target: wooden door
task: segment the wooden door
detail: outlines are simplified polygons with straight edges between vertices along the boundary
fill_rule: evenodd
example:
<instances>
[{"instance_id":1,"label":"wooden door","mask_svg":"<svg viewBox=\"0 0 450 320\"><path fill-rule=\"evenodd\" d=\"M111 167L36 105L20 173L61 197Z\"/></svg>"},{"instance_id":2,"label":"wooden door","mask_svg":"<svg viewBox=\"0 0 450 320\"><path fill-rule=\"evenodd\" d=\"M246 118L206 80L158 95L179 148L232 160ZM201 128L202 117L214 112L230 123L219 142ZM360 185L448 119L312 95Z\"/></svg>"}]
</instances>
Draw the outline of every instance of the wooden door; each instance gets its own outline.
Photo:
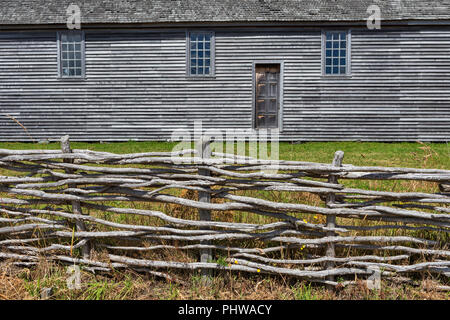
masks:
<instances>
[{"instance_id":1,"label":"wooden door","mask_svg":"<svg viewBox=\"0 0 450 320\"><path fill-rule=\"evenodd\" d=\"M278 128L279 106L280 75L280 65L278 64L255 65L255 88L256 86L255 95L255 128Z\"/></svg>"}]
</instances>

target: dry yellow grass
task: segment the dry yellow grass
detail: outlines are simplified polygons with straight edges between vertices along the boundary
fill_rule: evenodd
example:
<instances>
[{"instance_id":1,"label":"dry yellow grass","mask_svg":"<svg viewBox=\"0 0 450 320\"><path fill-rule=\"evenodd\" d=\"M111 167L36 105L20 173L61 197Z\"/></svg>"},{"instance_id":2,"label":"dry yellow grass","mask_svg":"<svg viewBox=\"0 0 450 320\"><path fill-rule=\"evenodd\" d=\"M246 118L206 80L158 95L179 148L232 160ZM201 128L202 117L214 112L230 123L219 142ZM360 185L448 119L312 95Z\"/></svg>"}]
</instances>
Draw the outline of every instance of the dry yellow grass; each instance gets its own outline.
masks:
<instances>
[{"instance_id":1,"label":"dry yellow grass","mask_svg":"<svg viewBox=\"0 0 450 320\"><path fill-rule=\"evenodd\" d=\"M0 300L40 299L40 290L45 287L53 287L54 293L51 299L66 300L180 300L188 299L201 300L219 299L226 300L343 300L446 300L450 298L449 294L436 290L437 282L430 278L419 281L415 286L409 285L383 282L380 291L369 290L365 282L359 279L355 285L334 291L329 291L320 286L315 286L303 281L283 277L251 276L244 274L230 274L226 272L219 273L208 283L203 282L200 276L178 273L177 277L181 282L174 283L130 271L126 272L117 272L110 276L95 275L82 271L81 289L71 291L66 284L65 267L45 264L33 269L20 269L4 263L0 267Z\"/></svg>"}]
</instances>

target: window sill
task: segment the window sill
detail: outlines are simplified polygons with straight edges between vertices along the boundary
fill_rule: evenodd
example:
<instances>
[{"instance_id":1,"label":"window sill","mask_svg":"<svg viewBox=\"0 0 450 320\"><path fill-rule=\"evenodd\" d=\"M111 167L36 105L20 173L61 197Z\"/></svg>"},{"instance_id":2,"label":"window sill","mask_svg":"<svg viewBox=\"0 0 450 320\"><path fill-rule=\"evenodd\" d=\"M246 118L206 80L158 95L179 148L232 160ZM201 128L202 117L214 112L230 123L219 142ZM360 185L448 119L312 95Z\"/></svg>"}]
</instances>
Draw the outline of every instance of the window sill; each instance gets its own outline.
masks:
<instances>
[{"instance_id":1,"label":"window sill","mask_svg":"<svg viewBox=\"0 0 450 320\"><path fill-rule=\"evenodd\" d=\"M215 75L211 76L191 76L187 75L186 78L188 80L212 80L216 79L216 76Z\"/></svg>"},{"instance_id":2,"label":"window sill","mask_svg":"<svg viewBox=\"0 0 450 320\"><path fill-rule=\"evenodd\" d=\"M330 80L339 79L349 79L353 78L353 75L322 75L321 78L324 79L332 79Z\"/></svg>"},{"instance_id":3,"label":"window sill","mask_svg":"<svg viewBox=\"0 0 450 320\"><path fill-rule=\"evenodd\" d=\"M278 134L283 133L283 128L278 127L276 128L258 128L252 127L252 133L254 134L258 134L262 131L278 131Z\"/></svg>"},{"instance_id":4,"label":"window sill","mask_svg":"<svg viewBox=\"0 0 450 320\"><path fill-rule=\"evenodd\" d=\"M58 77L57 80L60 81L67 81L72 82L72 81L76 82L85 81L88 79L85 77L76 77L70 78L62 77Z\"/></svg>"}]
</instances>

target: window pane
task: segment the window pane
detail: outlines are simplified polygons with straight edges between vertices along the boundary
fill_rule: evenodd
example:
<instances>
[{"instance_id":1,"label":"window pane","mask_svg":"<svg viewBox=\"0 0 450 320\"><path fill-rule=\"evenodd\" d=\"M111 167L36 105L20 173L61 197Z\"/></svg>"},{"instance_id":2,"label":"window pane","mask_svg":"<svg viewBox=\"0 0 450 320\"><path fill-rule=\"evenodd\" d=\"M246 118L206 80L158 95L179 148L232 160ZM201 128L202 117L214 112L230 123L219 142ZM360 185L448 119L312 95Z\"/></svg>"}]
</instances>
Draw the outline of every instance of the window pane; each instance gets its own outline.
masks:
<instances>
[{"instance_id":1,"label":"window pane","mask_svg":"<svg viewBox=\"0 0 450 320\"><path fill-rule=\"evenodd\" d=\"M324 65L325 74L331 74L335 75L342 74L346 74L347 68L346 69L347 61L347 32L327 32L325 35L325 48L323 49L325 54L325 67Z\"/></svg>"},{"instance_id":2,"label":"window pane","mask_svg":"<svg viewBox=\"0 0 450 320\"><path fill-rule=\"evenodd\" d=\"M190 63L190 75L209 75L211 71L211 36L208 34L200 32L191 32L190 35L189 55Z\"/></svg>"},{"instance_id":3,"label":"window pane","mask_svg":"<svg viewBox=\"0 0 450 320\"><path fill-rule=\"evenodd\" d=\"M83 72L82 68L84 68L82 58L82 33L67 32L69 33L62 33L60 39L60 52L61 50L60 61L61 75L64 77L78 77L82 76Z\"/></svg>"}]
</instances>

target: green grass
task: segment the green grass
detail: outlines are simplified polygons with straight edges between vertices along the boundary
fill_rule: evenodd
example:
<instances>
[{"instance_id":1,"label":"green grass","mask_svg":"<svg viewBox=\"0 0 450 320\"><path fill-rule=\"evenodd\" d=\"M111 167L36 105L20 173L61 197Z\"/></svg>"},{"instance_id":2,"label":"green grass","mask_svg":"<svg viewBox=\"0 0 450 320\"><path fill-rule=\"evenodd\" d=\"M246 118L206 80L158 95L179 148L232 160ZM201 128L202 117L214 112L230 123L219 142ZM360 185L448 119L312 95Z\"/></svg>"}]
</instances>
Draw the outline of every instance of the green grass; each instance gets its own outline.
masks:
<instances>
[{"instance_id":1,"label":"green grass","mask_svg":"<svg viewBox=\"0 0 450 320\"><path fill-rule=\"evenodd\" d=\"M318 298L317 294L314 293L311 287L311 284L300 283L292 287L292 291L294 295L295 300L317 300Z\"/></svg>"},{"instance_id":2,"label":"green grass","mask_svg":"<svg viewBox=\"0 0 450 320\"><path fill-rule=\"evenodd\" d=\"M285 160L290 160L307 161L325 163L331 163L334 155L335 151L340 150L345 151L344 164L375 166L396 166L425 168L435 168L450 169L450 144L446 143L392 143L358 142L310 142L297 144L287 143L280 143L280 159ZM127 153L169 151L178 143L174 142L133 142L102 143L92 143L72 142L70 146L74 149L86 149L116 153ZM30 143L0 142L0 148L5 149L60 149L59 143L40 144Z\"/></svg>"}]
</instances>

